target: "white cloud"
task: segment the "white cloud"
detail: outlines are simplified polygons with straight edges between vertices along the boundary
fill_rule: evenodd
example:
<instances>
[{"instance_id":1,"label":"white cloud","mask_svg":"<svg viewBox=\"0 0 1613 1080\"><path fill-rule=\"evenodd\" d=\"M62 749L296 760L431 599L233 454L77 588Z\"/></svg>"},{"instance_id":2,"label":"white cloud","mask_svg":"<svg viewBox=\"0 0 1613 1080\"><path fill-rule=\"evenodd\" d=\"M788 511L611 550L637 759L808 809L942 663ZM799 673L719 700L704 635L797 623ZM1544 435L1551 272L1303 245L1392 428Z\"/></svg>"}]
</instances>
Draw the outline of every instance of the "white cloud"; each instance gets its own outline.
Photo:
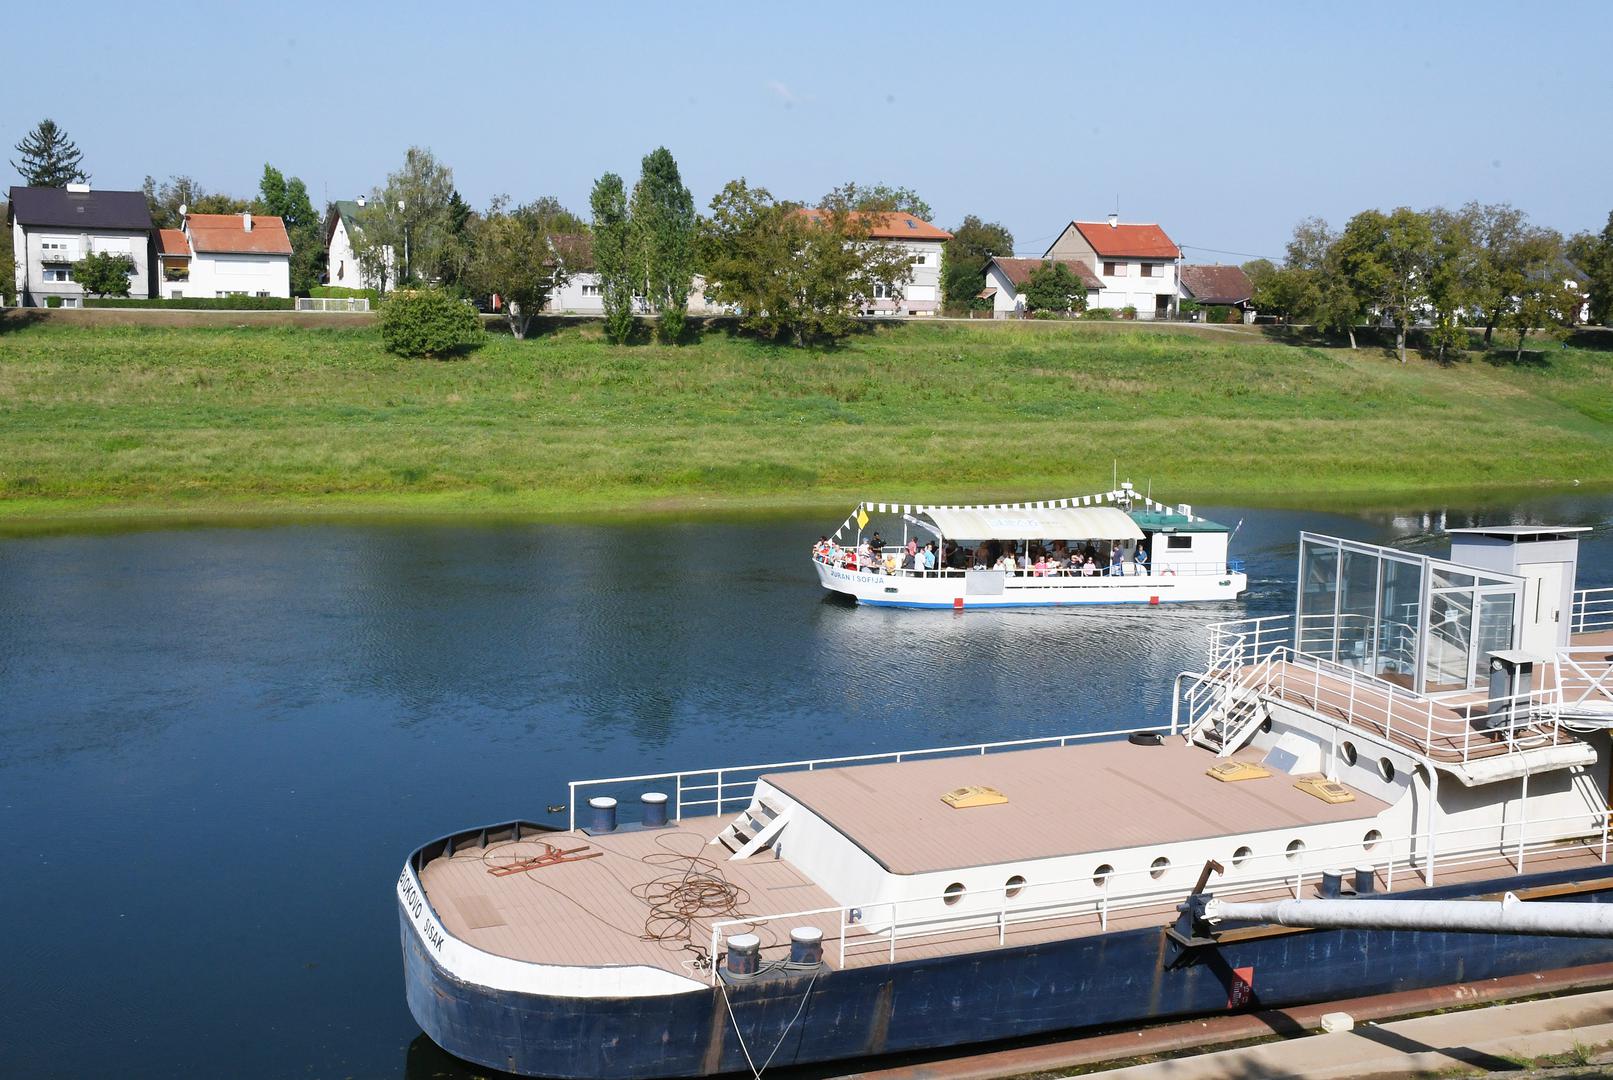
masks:
<instances>
[{"instance_id":1,"label":"white cloud","mask_svg":"<svg viewBox=\"0 0 1613 1080\"><path fill-rule=\"evenodd\" d=\"M766 83L767 88L787 105L793 105L803 100L793 93L787 85L780 81L771 80Z\"/></svg>"}]
</instances>

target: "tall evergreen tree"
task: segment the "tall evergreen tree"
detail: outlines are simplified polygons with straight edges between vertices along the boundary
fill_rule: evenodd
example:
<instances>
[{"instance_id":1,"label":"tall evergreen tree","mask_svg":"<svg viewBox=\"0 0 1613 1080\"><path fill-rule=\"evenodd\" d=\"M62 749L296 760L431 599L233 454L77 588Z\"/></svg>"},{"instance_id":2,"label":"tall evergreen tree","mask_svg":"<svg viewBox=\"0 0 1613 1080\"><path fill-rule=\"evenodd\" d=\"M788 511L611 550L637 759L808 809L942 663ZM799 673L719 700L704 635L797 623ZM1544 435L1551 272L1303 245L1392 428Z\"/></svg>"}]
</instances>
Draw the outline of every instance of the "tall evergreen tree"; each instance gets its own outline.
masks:
<instances>
[{"instance_id":1,"label":"tall evergreen tree","mask_svg":"<svg viewBox=\"0 0 1613 1080\"><path fill-rule=\"evenodd\" d=\"M624 184L618 174L606 173L597 180L591 193L590 204L592 213L593 257L600 280L604 312L604 328L607 339L618 344L625 342L632 330L634 315L632 305L635 272L630 253L631 227Z\"/></svg>"},{"instance_id":2,"label":"tall evergreen tree","mask_svg":"<svg viewBox=\"0 0 1613 1080\"><path fill-rule=\"evenodd\" d=\"M634 189L630 208L635 284L642 289L649 308L657 314L657 336L664 342L675 342L682 335L694 266L694 248L697 217L691 193L682 183L676 161L666 148L660 147L642 159L641 176Z\"/></svg>"},{"instance_id":3,"label":"tall evergreen tree","mask_svg":"<svg viewBox=\"0 0 1613 1080\"><path fill-rule=\"evenodd\" d=\"M321 220L316 214L304 182L298 177L286 178L281 171L266 163L260 185L260 208L263 213L281 218L286 228L292 248L290 263L290 282L293 295L305 296L317 285L325 260Z\"/></svg>"},{"instance_id":4,"label":"tall evergreen tree","mask_svg":"<svg viewBox=\"0 0 1613 1080\"><path fill-rule=\"evenodd\" d=\"M90 176L82 167L82 153L53 120L46 118L38 123L15 147L21 158L20 163L14 159L11 163L23 179L25 186L48 187L64 187L73 182L88 182Z\"/></svg>"}]
</instances>

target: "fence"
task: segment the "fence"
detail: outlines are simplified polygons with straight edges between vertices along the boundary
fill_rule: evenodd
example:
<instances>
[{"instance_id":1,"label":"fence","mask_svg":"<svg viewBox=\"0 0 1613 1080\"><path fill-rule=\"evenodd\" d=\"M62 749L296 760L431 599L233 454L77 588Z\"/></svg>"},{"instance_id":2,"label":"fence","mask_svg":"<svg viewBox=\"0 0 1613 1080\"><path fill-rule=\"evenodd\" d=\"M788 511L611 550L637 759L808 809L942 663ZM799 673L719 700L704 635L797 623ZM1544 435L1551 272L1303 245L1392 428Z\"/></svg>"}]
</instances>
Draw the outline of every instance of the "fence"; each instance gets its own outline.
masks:
<instances>
[{"instance_id":1,"label":"fence","mask_svg":"<svg viewBox=\"0 0 1613 1080\"><path fill-rule=\"evenodd\" d=\"M369 298L352 297L340 298L300 297L296 299L295 310L311 312L367 312L371 310Z\"/></svg>"}]
</instances>

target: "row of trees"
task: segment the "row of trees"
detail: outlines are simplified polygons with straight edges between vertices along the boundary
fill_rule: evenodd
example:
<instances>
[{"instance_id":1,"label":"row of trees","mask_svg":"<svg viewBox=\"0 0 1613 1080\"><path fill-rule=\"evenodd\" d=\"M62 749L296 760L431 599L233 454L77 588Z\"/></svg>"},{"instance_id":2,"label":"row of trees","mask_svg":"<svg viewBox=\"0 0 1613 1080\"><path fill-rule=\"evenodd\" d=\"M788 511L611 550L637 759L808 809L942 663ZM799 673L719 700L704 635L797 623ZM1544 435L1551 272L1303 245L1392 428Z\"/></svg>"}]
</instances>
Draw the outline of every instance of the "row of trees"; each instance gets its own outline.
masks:
<instances>
[{"instance_id":1,"label":"row of trees","mask_svg":"<svg viewBox=\"0 0 1613 1080\"><path fill-rule=\"evenodd\" d=\"M1450 350L1465 348L1470 329L1482 328L1486 346L1498 328L1514 334L1519 355L1531 329L1554 331L1573 325L1589 293L1592 321L1607 321L1613 286L1613 214L1600 237L1584 233L1566 240L1559 232L1531 223L1525 213L1509 205L1471 203L1457 209L1361 211L1336 232L1322 218L1305 218L1295 227L1281 266L1260 258L1244 265L1254 289L1253 301L1259 310L1347 337L1355 348L1357 327L1370 318L1383 318L1395 327L1400 362L1406 361L1408 331L1415 325L1427 325L1430 346L1442 361Z\"/></svg>"}]
</instances>

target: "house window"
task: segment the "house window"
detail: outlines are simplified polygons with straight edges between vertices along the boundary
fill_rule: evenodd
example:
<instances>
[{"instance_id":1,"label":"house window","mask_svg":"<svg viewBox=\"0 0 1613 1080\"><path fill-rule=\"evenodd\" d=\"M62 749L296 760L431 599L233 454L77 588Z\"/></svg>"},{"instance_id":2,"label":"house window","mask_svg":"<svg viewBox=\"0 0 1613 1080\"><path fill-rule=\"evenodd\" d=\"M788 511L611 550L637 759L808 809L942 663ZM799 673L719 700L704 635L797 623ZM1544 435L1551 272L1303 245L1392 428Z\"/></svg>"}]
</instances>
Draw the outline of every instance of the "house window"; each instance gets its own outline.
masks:
<instances>
[{"instance_id":1,"label":"house window","mask_svg":"<svg viewBox=\"0 0 1613 1080\"><path fill-rule=\"evenodd\" d=\"M1104 267L1104 276L1109 277L1114 277L1127 276L1127 264L1121 262L1109 261L1105 261L1103 265Z\"/></svg>"},{"instance_id":2,"label":"house window","mask_svg":"<svg viewBox=\"0 0 1613 1080\"><path fill-rule=\"evenodd\" d=\"M1143 263L1140 266L1140 276L1146 278L1159 277L1159 268L1157 264Z\"/></svg>"},{"instance_id":3,"label":"house window","mask_svg":"<svg viewBox=\"0 0 1613 1080\"><path fill-rule=\"evenodd\" d=\"M261 290L256 293L256 297L262 298L266 298L270 296L270 293L266 290Z\"/></svg>"},{"instance_id":4,"label":"house window","mask_svg":"<svg viewBox=\"0 0 1613 1080\"><path fill-rule=\"evenodd\" d=\"M587 297L597 297L602 295L601 286L596 284L584 284L580 286L582 296Z\"/></svg>"},{"instance_id":5,"label":"house window","mask_svg":"<svg viewBox=\"0 0 1613 1080\"><path fill-rule=\"evenodd\" d=\"M873 298L877 300L892 298L892 290L890 286L882 283L875 283L873 290Z\"/></svg>"},{"instance_id":6,"label":"house window","mask_svg":"<svg viewBox=\"0 0 1613 1080\"><path fill-rule=\"evenodd\" d=\"M74 261L69 244L65 241L58 241L44 240L40 245L42 262L69 262Z\"/></svg>"},{"instance_id":7,"label":"house window","mask_svg":"<svg viewBox=\"0 0 1613 1080\"><path fill-rule=\"evenodd\" d=\"M70 266L61 268L44 268L43 273L43 280L47 282L73 282L72 272Z\"/></svg>"},{"instance_id":8,"label":"house window","mask_svg":"<svg viewBox=\"0 0 1613 1080\"><path fill-rule=\"evenodd\" d=\"M183 298L184 294L181 290L173 290L169 294L170 298Z\"/></svg>"},{"instance_id":9,"label":"house window","mask_svg":"<svg viewBox=\"0 0 1613 1080\"><path fill-rule=\"evenodd\" d=\"M913 265L926 265L928 256L921 254L914 257L912 261Z\"/></svg>"}]
</instances>

